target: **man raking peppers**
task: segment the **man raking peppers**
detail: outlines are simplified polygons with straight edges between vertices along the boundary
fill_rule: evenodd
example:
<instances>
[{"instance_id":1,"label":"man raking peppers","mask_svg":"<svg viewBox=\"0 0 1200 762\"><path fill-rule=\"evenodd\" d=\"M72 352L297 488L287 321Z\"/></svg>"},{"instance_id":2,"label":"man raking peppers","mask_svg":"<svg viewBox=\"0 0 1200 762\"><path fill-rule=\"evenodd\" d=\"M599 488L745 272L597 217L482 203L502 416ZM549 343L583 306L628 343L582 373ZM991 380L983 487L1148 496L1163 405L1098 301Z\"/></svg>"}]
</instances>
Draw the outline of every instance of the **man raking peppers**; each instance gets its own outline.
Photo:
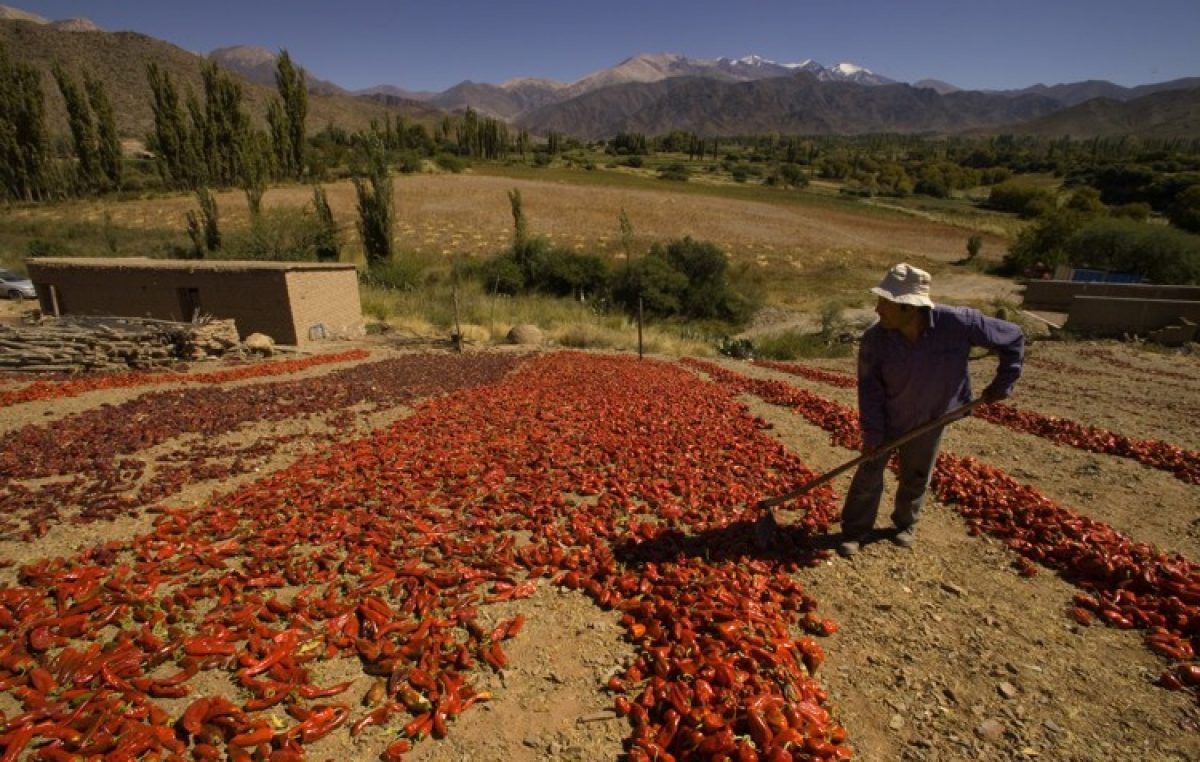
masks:
<instances>
[{"instance_id":1,"label":"man raking peppers","mask_svg":"<svg viewBox=\"0 0 1200 762\"><path fill-rule=\"evenodd\" d=\"M856 555L873 530L883 492L883 477L891 450L897 451L899 481L892 514L892 541L902 547L911 548L945 425L968 415L975 406L1007 399L1022 370L1025 336L1018 325L986 316L976 309L935 305L930 298L931 277L927 272L903 263L891 268L877 287L870 289L877 297L878 321L864 332L856 366L863 455L779 497L761 501L760 506L767 509L802 493L857 465L842 511L842 532L838 552L847 558ZM967 364L972 347L982 347L999 355L995 376L979 396L973 401ZM757 527L759 537L769 534L775 518L768 511Z\"/></svg>"}]
</instances>

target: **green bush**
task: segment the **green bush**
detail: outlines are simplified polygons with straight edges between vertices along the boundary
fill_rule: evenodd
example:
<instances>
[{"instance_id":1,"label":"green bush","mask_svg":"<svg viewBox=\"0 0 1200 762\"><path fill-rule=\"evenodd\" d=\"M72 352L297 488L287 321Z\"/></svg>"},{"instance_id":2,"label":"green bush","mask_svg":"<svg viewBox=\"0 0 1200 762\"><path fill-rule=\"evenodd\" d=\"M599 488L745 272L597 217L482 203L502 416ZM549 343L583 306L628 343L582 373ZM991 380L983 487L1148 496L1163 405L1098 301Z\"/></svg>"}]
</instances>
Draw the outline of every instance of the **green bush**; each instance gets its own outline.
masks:
<instances>
[{"instance_id":1,"label":"green bush","mask_svg":"<svg viewBox=\"0 0 1200 762\"><path fill-rule=\"evenodd\" d=\"M1024 218L1031 218L1049 208L1053 208L1055 201L1053 194L1041 188L1018 182L1009 181L993 185L984 206L1001 211L1014 213Z\"/></svg>"},{"instance_id":2,"label":"green bush","mask_svg":"<svg viewBox=\"0 0 1200 762\"><path fill-rule=\"evenodd\" d=\"M622 307L630 314L636 314L640 297L644 313L653 317L667 317L678 314L681 309L683 293L688 289L688 277L677 270L661 257L648 256L636 259L614 273L611 290L614 302Z\"/></svg>"},{"instance_id":3,"label":"green bush","mask_svg":"<svg viewBox=\"0 0 1200 762\"><path fill-rule=\"evenodd\" d=\"M851 345L832 341L818 333L804 333L797 331L786 331L759 338L755 344L755 353L758 358L782 361L789 361L806 358L846 357L851 353Z\"/></svg>"},{"instance_id":4,"label":"green bush","mask_svg":"<svg viewBox=\"0 0 1200 762\"><path fill-rule=\"evenodd\" d=\"M525 288L525 278L521 267L514 259L510 251L484 260L474 269L473 274L487 293L513 295L520 293Z\"/></svg>"},{"instance_id":5,"label":"green bush","mask_svg":"<svg viewBox=\"0 0 1200 762\"><path fill-rule=\"evenodd\" d=\"M442 169L456 174L461 172L469 166L468 162L459 156L447 153L440 153L435 159L435 163Z\"/></svg>"},{"instance_id":6,"label":"green bush","mask_svg":"<svg viewBox=\"0 0 1200 762\"><path fill-rule=\"evenodd\" d=\"M607 262L596 255L580 253L560 248L549 248L544 250L537 268L537 276L531 284L535 289L557 296L587 296L594 297L604 295L608 288L610 273Z\"/></svg>"},{"instance_id":7,"label":"green bush","mask_svg":"<svg viewBox=\"0 0 1200 762\"><path fill-rule=\"evenodd\" d=\"M658 174L659 179L674 181L685 182L689 179L690 173L687 167L681 163L674 163L663 166L659 169Z\"/></svg>"},{"instance_id":8,"label":"green bush","mask_svg":"<svg viewBox=\"0 0 1200 762\"><path fill-rule=\"evenodd\" d=\"M372 263L360 278L369 285L386 289L402 291L412 291L418 288L421 284L424 268L415 259L406 257L398 257Z\"/></svg>"},{"instance_id":9,"label":"green bush","mask_svg":"<svg viewBox=\"0 0 1200 762\"><path fill-rule=\"evenodd\" d=\"M1200 236L1161 226L1144 224L1125 219L1100 218L1088 222L1073 233L1063 245L1071 265L1083 265L1124 272L1135 272L1156 283L1200 284Z\"/></svg>"},{"instance_id":10,"label":"green bush","mask_svg":"<svg viewBox=\"0 0 1200 762\"><path fill-rule=\"evenodd\" d=\"M1119 217L1090 217L1068 210L1060 210L1041 217L1020 233L1005 259L1005 265L1011 273L1051 267L1060 264L1137 273L1156 283L1200 284L1200 237L1175 229Z\"/></svg>"},{"instance_id":11,"label":"green bush","mask_svg":"<svg viewBox=\"0 0 1200 762\"><path fill-rule=\"evenodd\" d=\"M292 208L267 210L252 218L249 229L226 235L223 247L219 251L208 254L209 258L294 261L318 261L318 251L326 241L326 232L316 215Z\"/></svg>"}]
</instances>

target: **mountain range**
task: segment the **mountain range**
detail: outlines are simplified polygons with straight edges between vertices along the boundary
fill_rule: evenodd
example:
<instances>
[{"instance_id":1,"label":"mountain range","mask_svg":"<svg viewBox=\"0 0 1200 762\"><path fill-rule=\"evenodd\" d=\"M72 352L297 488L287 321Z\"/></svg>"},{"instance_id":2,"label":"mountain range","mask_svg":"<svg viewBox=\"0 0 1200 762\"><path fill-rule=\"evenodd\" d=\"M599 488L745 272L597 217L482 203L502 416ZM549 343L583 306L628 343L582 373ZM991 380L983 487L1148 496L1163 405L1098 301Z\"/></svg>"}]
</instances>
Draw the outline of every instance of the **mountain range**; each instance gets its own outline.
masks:
<instances>
[{"instance_id":1,"label":"mountain range","mask_svg":"<svg viewBox=\"0 0 1200 762\"><path fill-rule=\"evenodd\" d=\"M827 67L817 62L780 63L759 57L700 59L674 53L640 54L571 83L522 77L498 84L465 81L438 93L414 92L389 84L353 92L306 72L311 99L310 126L334 123L353 130L389 112L428 122L442 114L470 108L536 134L556 131L584 138L605 138L622 131L660 134L677 128L715 137L761 133L817 134L1005 132L1019 134L1088 136L1130 134L1164 137L1195 137L1200 116L1200 76L1131 88L1097 80L1003 91L967 91L938 79L906 84L848 62ZM46 71L50 117L65 113L47 69L55 59L102 77L118 94L118 128L132 135L145 134L151 122L144 63L154 60L196 91L204 57L135 32L105 32L87 19L53 21L7 6L0 6L0 44ZM246 79L251 113L261 116L274 88L276 53L251 46L226 46L210 52L206 57Z\"/></svg>"}]
</instances>

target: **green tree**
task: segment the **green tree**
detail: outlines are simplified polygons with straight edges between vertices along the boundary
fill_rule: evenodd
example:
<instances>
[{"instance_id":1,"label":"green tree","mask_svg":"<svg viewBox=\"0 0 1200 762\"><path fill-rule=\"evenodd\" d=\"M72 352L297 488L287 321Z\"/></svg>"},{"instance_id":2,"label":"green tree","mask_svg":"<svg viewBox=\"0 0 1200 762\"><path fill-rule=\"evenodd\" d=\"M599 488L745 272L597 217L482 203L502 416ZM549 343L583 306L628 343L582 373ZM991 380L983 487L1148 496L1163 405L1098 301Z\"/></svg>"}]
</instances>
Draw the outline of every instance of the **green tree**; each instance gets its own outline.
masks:
<instances>
[{"instance_id":1,"label":"green tree","mask_svg":"<svg viewBox=\"0 0 1200 762\"><path fill-rule=\"evenodd\" d=\"M147 76L152 94L152 109L154 120L154 130L148 142L151 149L155 153L160 172L165 182L175 187L197 188L201 184L204 176L196 143L189 131L178 93L169 74L151 61L147 66Z\"/></svg>"},{"instance_id":2,"label":"green tree","mask_svg":"<svg viewBox=\"0 0 1200 762\"><path fill-rule=\"evenodd\" d=\"M123 174L123 165L120 141L115 122L114 111L102 81L85 71L84 84L96 123L96 149L99 166L107 187L111 189L118 189L122 186Z\"/></svg>"},{"instance_id":3,"label":"green tree","mask_svg":"<svg viewBox=\"0 0 1200 762\"><path fill-rule=\"evenodd\" d=\"M286 161L280 161L280 168L286 176L299 178L303 175L306 165L306 121L308 109L306 75L304 69L294 65L288 51L285 49L280 51L277 61L275 80L281 103L282 131L286 133Z\"/></svg>"},{"instance_id":4,"label":"green tree","mask_svg":"<svg viewBox=\"0 0 1200 762\"><path fill-rule=\"evenodd\" d=\"M30 201L41 200L47 197L49 188L49 141L45 124L44 99L39 72L30 64L10 60L6 47L0 44L0 186L5 197Z\"/></svg>"},{"instance_id":5,"label":"green tree","mask_svg":"<svg viewBox=\"0 0 1200 762\"><path fill-rule=\"evenodd\" d=\"M340 247L339 232L324 190L319 184L313 188L313 205L318 225L318 233L315 247L317 260L323 262L337 262L340 257Z\"/></svg>"},{"instance_id":6,"label":"green tree","mask_svg":"<svg viewBox=\"0 0 1200 762\"><path fill-rule=\"evenodd\" d=\"M508 192L514 228L513 237L513 247L514 251L523 247L528 239L528 224L524 214L521 194L519 189L514 188Z\"/></svg>"},{"instance_id":7,"label":"green tree","mask_svg":"<svg viewBox=\"0 0 1200 762\"><path fill-rule=\"evenodd\" d=\"M632 261L633 257L633 245L634 231L633 226L623 206L620 211L618 219L620 235L620 242L627 261Z\"/></svg>"},{"instance_id":8,"label":"green tree","mask_svg":"<svg viewBox=\"0 0 1200 762\"><path fill-rule=\"evenodd\" d=\"M270 140L266 133L259 130L252 130L241 144L241 154L238 161L239 171L239 183L246 196L251 219L257 219L261 213L261 200L266 190L268 181L272 168L272 159L270 147Z\"/></svg>"},{"instance_id":9,"label":"green tree","mask_svg":"<svg viewBox=\"0 0 1200 762\"><path fill-rule=\"evenodd\" d=\"M1200 184L1195 184L1178 194L1174 201L1168 209L1167 216L1171 224L1180 229L1194 233L1200 233Z\"/></svg>"},{"instance_id":10,"label":"green tree","mask_svg":"<svg viewBox=\"0 0 1200 762\"><path fill-rule=\"evenodd\" d=\"M359 220L358 226L368 267L373 268L389 263L393 255L392 235L394 214L393 184L388 170L384 148L377 137L368 140L364 150L363 165L356 169L352 179L356 191Z\"/></svg>"},{"instance_id":11,"label":"green tree","mask_svg":"<svg viewBox=\"0 0 1200 762\"><path fill-rule=\"evenodd\" d=\"M1101 199L1099 191L1089 186L1081 186L1074 191L1064 204L1064 208L1076 211L1087 216L1098 216L1108 214L1108 209Z\"/></svg>"},{"instance_id":12,"label":"green tree","mask_svg":"<svg viewBox=\"0 0 1200 762\"><path fill-rule=\"evenodd\" d=\"M242 108L242 88L237 80L214 62L204 64L202 72L204 91L203 110L195 103L189 104L196 130L203 136L203 154L208 176L211 181L226 187L235 184L240 178L240 161L250 130L249 117Z\"/></svg>"},{"instance_id":13,"label":"green tree","mask_svg":"<svg viewBox=\"0 0 1200 762\"><path fill-rule=\"evenodd\" d=\"M102 175L97 155L95 129L90 108L84 93L59 62L52 64L52 73L64 100L68 116L68 123L78 164L77 174L79 187L89 191L97 189L102 185Z\"/></svg>"},{"instance_id":14,"label":"green tree","mask_svg":"<svg viewBox=\"0 0 1200 762\"><path fill-rule=\"evenodd\" d=\"M659 257L642 257L617 270L614 276L612 286L613 301L630 313L636 313L640 300L646 314L657 317L667 317L681 313L683 296L689 286L687 276L672 267L669 262Z\"/></svg>"},{"instance_id":15,"label":"green tree","mask_svg":"<svg viewBox=\"0 0 1200 762\"><path fill-rule=\"evenodd\" d=\"M193 256L198 259L203 259L209 254L217 252L221 247L221 234L219 228L219 214L216 200L207 187L200 187L195 192L200 208L198 213L193 210L187 213L188 232L193 244Z\"/></svg>"},{"instance_id":16,"label":"green tree","mask_svg":"<svg viewBox=\"0 0 1200 762\"><path fill-rule=\"evenodd\" d=\"M982 237L976 234L968 237L966 248L967 254L966 261L971 262L975 260L979 253L982 247Z\"/></svg>"}]
</instances>

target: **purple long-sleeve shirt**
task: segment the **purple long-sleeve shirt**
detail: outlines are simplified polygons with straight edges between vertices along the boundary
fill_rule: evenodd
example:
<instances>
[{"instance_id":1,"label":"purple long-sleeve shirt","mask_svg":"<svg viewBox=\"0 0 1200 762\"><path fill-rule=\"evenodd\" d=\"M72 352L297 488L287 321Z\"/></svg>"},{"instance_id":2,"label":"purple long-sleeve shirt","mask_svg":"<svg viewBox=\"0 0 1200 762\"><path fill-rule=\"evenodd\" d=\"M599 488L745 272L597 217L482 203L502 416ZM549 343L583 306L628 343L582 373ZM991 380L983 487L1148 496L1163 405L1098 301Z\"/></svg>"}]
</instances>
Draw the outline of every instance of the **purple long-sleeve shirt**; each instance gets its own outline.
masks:
<instances>
[{"instance_id":1,"label":"purple long-sleeve shirt","mask_svg":"<svg viewBox=\"0 0 1200 762\"><path fill-rule=\"evenodd\" d=\"M1024 347L1024 333L1013 323L985 316L979 311L971 308L936 305L930 310L929 324L915 343L909 342L901 333L873 325L863 334L858 357L858 391L861 429L865 447L877 447L971 400L972 396L967 366L970 349L977 346L994 351L1000 356L997 372L988 388L1007 397L1021 372Z\"/></svg>"}]
</instances>

